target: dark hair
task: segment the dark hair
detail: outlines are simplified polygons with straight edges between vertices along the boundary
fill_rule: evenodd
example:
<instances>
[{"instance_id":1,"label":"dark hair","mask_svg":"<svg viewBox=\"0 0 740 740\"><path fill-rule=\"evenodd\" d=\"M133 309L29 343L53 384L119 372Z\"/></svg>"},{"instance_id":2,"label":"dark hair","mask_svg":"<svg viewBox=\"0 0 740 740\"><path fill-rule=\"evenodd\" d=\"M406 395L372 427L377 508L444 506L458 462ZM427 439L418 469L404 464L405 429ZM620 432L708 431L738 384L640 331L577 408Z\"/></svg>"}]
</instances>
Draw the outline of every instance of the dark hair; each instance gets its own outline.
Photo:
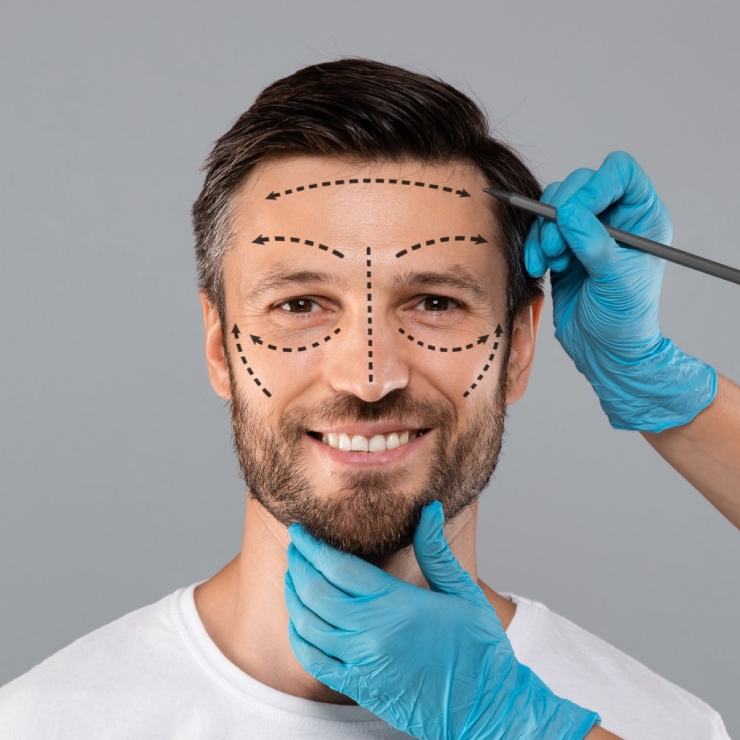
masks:
<instances>
[{"instance_id":1,"label":"dark hair","mask_svg":"<svg viewBox=\"0 0 740 740\"><path fill-rule=\"evenodd\" d=\"M467 95L439 79L369 59L351 57L305 67L265 88L246 112L216 142L202 169L206 172L204 185L192 209L199 287L218 312L225 332L225 305L222 274L223 259L232 237L231 208L234 194L257 165L271 158L295 155L329 155L352 162L415 160L427 164L472 163L482 170L491 187L539 199L543 189L517 152L491 135L487 115ZM513 318L541 292L542 279L532 278L525 269L523 257L524 240L534 217L520 210L502 206L491 197L492 210L498 217L508 269L507 292L507 333L511 328Z\"/></svg>"}]
</instances>

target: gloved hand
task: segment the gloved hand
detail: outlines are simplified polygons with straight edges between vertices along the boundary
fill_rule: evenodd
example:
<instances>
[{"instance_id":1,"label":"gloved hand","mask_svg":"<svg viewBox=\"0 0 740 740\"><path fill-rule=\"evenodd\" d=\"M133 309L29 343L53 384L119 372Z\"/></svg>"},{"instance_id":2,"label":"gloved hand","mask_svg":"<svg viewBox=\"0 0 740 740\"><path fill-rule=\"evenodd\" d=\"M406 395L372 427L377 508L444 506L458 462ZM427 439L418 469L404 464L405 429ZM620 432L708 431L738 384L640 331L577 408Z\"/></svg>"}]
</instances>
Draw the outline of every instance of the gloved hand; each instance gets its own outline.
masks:
<instances>
[{"instance_id":1,"label":"gloved hand","mask_svg":"<svg viewBox=\"0 0 740 740\"><path fill-rule=\"evenodd\" d=\"M594 388L613 428L657 432L688 423L715 398L718 378L715 369L682 351L669 339L662 336L658 321L659 299L665 260L617 244L603 227L602 223L670 245L672 237L671 218L641 166L626 152L609 153L599 170L578 169L561 182L549 184L540 200L558 208L557 223L537 218L525 242L525 262L528 272L537 278L550 268L556 338Z\"/></svg>"},{"instance_id":2,"label":"gloved hand","mask_svg":"<svg viewBox=\"0 0 740 740\"><path fill-rule=\"evenodd\" d=\"M444 516L442 504L436 500L424 508L412 543L416 557L431 590L409 584L360 559L314 539L297 524L291 525L285 588L291 648L307 672L331 688L346 695L399 730L425 740L462 740L537 739L582 740L601 716L553 694L528 667L518 662L493 606L448 548L443 531Z\"/></svg>"}]
</instances>

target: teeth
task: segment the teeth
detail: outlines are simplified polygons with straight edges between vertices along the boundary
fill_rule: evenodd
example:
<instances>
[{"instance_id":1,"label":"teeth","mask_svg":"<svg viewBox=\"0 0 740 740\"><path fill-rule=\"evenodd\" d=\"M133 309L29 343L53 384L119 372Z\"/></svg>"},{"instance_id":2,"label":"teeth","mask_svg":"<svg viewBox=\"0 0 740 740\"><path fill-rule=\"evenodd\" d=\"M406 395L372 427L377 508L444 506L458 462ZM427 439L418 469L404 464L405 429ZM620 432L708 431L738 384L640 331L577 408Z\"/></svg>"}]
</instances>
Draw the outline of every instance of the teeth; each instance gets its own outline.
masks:
<instances>
[{"instance_id":1,"label":"teeth","mask_svg":"<svg viewBox=\"0 0 740 740\"><path fill-rule=\"evenodd\" d=\"M350 436L344 433L330 433L322 435L322 442L333 448L343 451L350 451L377 452L395 449L419 437L419 432L406 430L402 432L393 432L385 435L377 434L369 438L362 435L356 435Z\"/></svg>"}]
</instances>

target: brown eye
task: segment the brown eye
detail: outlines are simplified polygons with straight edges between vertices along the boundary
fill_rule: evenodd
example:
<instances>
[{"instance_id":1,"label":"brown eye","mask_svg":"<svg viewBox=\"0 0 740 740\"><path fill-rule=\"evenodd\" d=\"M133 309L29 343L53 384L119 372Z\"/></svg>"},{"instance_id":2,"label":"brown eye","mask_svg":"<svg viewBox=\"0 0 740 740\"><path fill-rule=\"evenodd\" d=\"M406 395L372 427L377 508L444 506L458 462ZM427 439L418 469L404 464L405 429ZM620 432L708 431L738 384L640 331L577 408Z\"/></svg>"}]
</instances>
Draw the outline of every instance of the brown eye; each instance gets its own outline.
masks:
<instances>
[{"instance_id":1,"label":"brown eye","mask_svg":"<svg viewBox=\"0 0 740 740\"><path fill-rule=\"evenodd\" d=\"M459 306L458 302L448 298L440 296L428 296L418 303L416 307L422 306L424 311L440 312L444 312Z\"/></svg>"},{"instance_id":2,"label":"brown eye","mask_svg":"<svg viewBox=\"0 0 740 740\"><path fill-rule=\"evenodd\" d=\"M313 300L305 298L295 298L297 299L292 299L280 304L280 308L292 313L308 313L312 311L312 305L316 304Z\"/></svg>"}]
</instances>

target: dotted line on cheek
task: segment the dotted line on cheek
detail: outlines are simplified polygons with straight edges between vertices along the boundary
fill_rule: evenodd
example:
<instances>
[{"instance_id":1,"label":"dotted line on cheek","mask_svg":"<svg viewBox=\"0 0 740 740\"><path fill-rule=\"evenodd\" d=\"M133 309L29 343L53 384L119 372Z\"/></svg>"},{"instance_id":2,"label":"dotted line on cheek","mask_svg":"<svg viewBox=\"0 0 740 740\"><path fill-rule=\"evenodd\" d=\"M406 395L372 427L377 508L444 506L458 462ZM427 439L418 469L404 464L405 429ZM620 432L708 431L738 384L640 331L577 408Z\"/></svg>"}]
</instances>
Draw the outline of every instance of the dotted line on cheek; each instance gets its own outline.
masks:
<instances>
[{"instance_id":1,"label":"dotted line on cheek","mask_svg":"<svg viewBox=\"0 0 740 740\"><path fill-rule=\"evenodd\" d=\"M246 369L249 375L255 383L262 391L268 398L272 396L268 389L262 385L261 381L257 378L252 369L248 364L246 357L244 356L242 348L240 343L237 343L236 346L241 358L243 365L247 366Z\"/></svg>"},{"instance_id":2,"label":"dotted line on cheek","mask_svg":"<svg viewBox=\"0 0 740 740\"><path fill-rule=\"evenodd\" d=\"M493 346L494 353L489 354L488 361L485 365L480 374L478 375L475 383L472 383L468 390L463 393L463 397L468 397L471 393L478 385L484 378L484 374L488 371L495 357L495 352L498 348L499 343L495 342Z\"/></svg>"},{"instance_id":3,"label":"dotted line on cheek","mask_svg":"<svg viewBox=\"0 0 740 740\"><path fill-rule=\"evenodd\" d=\"M366 258L367 296L368 305L367 310L368 315L367 318L368 350L368 382L373 383L373 343L372 336L373 332L372 325L372 283L371 260L371 248L369 245L366 249L367 260Z\"/></svg>"}]
</instances>

